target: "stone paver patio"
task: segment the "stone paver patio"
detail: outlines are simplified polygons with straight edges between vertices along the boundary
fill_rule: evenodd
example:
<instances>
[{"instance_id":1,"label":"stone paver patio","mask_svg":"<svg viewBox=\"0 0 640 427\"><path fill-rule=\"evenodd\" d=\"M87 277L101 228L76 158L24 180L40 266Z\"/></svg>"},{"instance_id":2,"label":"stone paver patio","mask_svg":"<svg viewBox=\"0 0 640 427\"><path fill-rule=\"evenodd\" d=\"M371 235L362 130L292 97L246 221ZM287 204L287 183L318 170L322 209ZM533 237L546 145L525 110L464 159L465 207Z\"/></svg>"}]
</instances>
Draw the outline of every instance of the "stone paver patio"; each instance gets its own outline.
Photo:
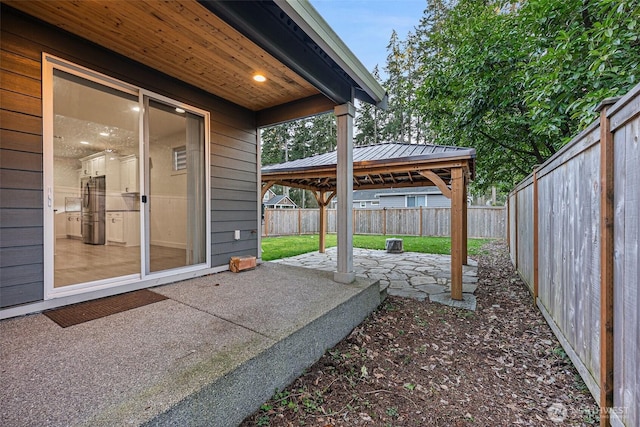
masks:
<instances>
[{"instance_id":1,"label":"stone paver patio","mask_svg":"<svg viewBox=\"0 0 640 427\"><path fill-rule=\"evenodd\" d=\"M441 255L407 252L396 254L388 253L383 250L376 250L353 248L353 255L354 272L359 276L380 280L381 291L385 289L389 295L413 298L422 301L428 297L431 301L475 311L476 305L476 299L474 293L477 287L477 264L475 260L468 259L469 265L463 266L463 301L452 300L450 296L451 286L450 269L451 257L447 255ZM337 247L327 248L326 253L312 252L271 262L327 271L335 271L337 263Z\"/></svg>"}]
</instances>

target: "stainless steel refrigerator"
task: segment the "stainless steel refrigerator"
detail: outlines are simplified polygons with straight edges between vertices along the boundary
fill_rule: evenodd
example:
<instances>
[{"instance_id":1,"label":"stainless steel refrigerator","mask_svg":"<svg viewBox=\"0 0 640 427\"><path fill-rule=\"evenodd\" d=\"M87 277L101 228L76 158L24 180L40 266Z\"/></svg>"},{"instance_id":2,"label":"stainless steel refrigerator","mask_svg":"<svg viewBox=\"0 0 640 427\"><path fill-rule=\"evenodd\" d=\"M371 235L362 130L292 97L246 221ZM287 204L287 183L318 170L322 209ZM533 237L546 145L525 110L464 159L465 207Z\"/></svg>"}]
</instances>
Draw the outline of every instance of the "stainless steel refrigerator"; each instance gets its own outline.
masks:
<instances>
[{"instance_id":1,"label":"stainless steel refrigerator","mask_svg":"<svg viewBox=\"0 0 640 427\"><path fill-rule=\"evenodd\" d=\"M106 215L105 204L105 193L106 183L105 176L83 178L81 181L82 199L81 210L82 238L84 243L88 244L101 245L105 245L105 219Z\"/></svg>"}]
</instances>

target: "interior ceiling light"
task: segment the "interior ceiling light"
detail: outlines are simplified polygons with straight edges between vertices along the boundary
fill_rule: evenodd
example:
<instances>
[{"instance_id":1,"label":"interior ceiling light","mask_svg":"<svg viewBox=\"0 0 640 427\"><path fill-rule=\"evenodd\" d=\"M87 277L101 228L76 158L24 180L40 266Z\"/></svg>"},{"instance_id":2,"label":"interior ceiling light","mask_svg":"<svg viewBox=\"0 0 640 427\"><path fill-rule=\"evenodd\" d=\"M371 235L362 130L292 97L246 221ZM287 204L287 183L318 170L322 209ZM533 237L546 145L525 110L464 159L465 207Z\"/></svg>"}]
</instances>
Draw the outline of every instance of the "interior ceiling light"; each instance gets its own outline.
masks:
<instances>
[{"instance_id":1,"label":"interior ceiling light","mask_svg":"<svg viewBox=\"0 0 640 427\"><path fill-rule=\"evenodd\" d=\"M102 136L106 137L110 135L108 132L100 132L99 135Z\"/></svg>"},{"instance_id":2,"label":"interior ceiling light","mask_svg":"<svg viewBox=\"0 0 640 427\"><path fill-rule=\"evenodd\" d=\"M176 108L175 109L176 112L181 114L185 113L185 110L181 108L178 107Z\"/></svg>"},{"instance_id":3,"label":"interior ceiling light","mask_svg":"<svg viewBox=\"0 0 640 427\"><path fill-rule=\"evenodd\" d=\"M253 80L257 82L265 82L267 80L265 76L261 74L256 74L253 76Z\"/></svg>"},{"instance_id":4,"label":"interior ceiling light","mask_svg":"<svg viewBox=\"0 0 640 427\"><path fill-rule=\"evenodd\" d=\"M90 143L86 141L80 141L80 144L87 145L91 144Z\"/></svg>"},{"instance_id":5,"label":"interior ceiling light","mask_svg":"<svg viewBox=\"0 0 640 427\"><path fill-rule=\"evenodd\" d=\"M139 106L135 106L130 109L135 112L139 112L140 111L140 107Z\"/></svg>"}]
</instances>

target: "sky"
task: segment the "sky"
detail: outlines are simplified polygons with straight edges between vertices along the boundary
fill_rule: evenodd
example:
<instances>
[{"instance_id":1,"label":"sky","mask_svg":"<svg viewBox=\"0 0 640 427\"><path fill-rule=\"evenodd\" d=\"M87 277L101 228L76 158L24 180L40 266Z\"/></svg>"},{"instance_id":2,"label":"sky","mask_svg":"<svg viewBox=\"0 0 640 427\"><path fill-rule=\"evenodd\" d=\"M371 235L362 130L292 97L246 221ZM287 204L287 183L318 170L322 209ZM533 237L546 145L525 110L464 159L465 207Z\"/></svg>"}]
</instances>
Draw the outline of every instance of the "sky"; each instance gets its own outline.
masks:
<instances>
[{"instance_id":1,"label":"sky","mask_svg":"<svg viewBox=\"0 0 640 427\"><path fill-rule=\"evenodd\" d=\"M401 40L406 39L406 35L418 25L426 5L426 0L309 0L314 7L370 72L378 64L382 76L387 54L386 48L388 44L393 30L395 29Z\"/></svg>"}]
</instances>

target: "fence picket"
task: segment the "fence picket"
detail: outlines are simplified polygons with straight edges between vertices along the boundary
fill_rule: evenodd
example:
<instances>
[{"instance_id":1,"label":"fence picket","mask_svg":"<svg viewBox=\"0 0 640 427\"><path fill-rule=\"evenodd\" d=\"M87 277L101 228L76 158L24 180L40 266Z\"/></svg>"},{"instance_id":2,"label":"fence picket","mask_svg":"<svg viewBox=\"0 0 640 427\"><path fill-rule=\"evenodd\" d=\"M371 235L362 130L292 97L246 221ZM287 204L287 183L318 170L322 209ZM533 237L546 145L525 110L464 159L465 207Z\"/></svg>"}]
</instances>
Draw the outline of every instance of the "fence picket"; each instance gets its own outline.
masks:
<instances>
[{"instance_id":1,"label":"fence picket","mask_svg":"<svg viewBox=\"0 0 640 427\"><path fill-rule=\"evenodd\" d=\"M450 208L422 208L360 209L353 209L353 228L355 234L426 236L441 236L445 237L450 235ZM263 227L263 237L267 230L269 236L301 234L317 234L319 230L319 209L265 209L265 223ZM505 238L505 207L468 207L468 237L475 238ZM335 232L335 209L328 209L327 222L328 232Z\"/></svg>"}]
</instances>

